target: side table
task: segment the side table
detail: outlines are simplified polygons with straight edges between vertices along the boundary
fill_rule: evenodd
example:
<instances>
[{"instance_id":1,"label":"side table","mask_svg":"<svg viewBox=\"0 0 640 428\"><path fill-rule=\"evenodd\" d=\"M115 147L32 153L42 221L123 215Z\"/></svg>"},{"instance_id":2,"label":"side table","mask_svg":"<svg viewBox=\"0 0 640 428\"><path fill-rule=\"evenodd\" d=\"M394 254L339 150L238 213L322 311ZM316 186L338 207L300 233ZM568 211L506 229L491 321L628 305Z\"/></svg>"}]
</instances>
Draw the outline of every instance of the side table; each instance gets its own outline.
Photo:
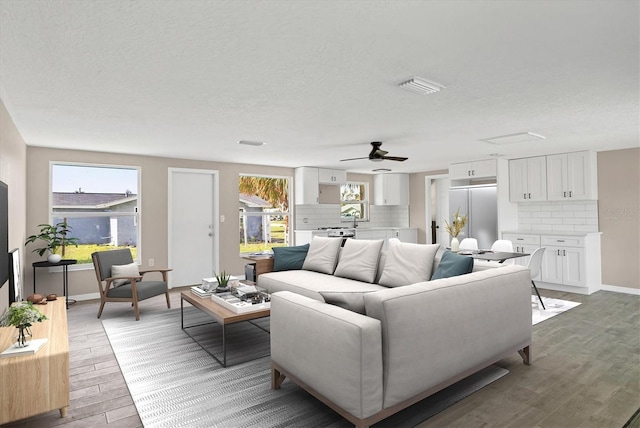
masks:
<instances>
[{"instance_id":1,"label":"side table","mask_svg":"<svg viewBox=\"0 0 640 428\"><path fill-rule=\"evenodd\" d=\"M68 298L68 266L77 263L77 260L71 259L63 259L57 263L50 263L49 261L45 261L35 262L32 264L33 268L33 292L36 293L36 268L45 268L62 266L63 270L63 295L65 296L66 306L67 310L70 302ZM71 303L75 303L75 300L71 299Z\"/></svg>"}]
</instances>

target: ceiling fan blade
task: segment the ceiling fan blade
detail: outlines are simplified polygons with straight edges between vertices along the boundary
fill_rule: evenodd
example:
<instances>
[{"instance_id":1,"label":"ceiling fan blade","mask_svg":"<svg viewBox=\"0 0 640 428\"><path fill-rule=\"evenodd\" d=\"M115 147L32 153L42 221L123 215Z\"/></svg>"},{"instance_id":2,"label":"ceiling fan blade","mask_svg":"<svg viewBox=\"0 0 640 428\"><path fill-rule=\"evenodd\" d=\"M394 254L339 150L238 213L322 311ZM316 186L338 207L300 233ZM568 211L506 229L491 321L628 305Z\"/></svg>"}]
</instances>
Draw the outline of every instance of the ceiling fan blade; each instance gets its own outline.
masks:
<instances>
[{"instance_id":1,"label":"ceiling fan blade","mask_svg":"<svg viewBox=\"0 0 640 428\"><path fill-rule=\"evenodd\" d=\"M402 162L407 160L409 158L405 157L387 156L382 156L382 159L387 160L398 161Z\"/></svg>"},{"instance_id":2,"label":"ceiling fan blade","mask_svg":"<svg viewBox=\"0 0 640 428\"><path fill-rule=\"evenodd\" d=\"M369 159L369 157L361 157L357 158L353 158L345 159L341 159L340 162L346 161L361 160L365 159Z\"/></svg>"},{"instance_id":3,"label":"ceiling fan blade","mask_svg":"<svg viewBox=\"0 0 640 428\"><path fill-rule=\"evenodd\" d=\"M384 157L389 152L379 149L377 149L373 154L373 156L370 155L370 157Z\"/></svg>"}]
</instances>

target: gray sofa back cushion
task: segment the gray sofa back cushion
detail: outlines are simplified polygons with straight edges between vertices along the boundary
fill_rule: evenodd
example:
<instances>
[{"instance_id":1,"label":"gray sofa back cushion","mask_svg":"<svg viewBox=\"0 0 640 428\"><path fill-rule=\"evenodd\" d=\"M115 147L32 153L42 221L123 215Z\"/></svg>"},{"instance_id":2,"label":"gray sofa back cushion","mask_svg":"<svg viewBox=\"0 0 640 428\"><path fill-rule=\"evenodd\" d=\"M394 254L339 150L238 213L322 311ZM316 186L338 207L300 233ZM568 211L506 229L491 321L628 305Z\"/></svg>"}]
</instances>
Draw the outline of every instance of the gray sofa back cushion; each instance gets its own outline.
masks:
<instances>
[{"instance_id":1,"label":"gray sofa back cushion","mask_svg":"<svg viewBox=\"0 0 640 428\"><path fill-rule=\"evenodd\" d=\"M314 236L310 244L309 249L302 267L303 270L309 270L324 273L331 275L334 273L342 240L337 238L333 238Z\"/></svg>"},{"instance_id":2,"label":"gray sofa back cushion","mask_svg":"<svg viewBox=\"0 0 640 428\"><path fill-rule=\"evenodd\" d=\"M386 262L382 274L378 283L385 286L392 287L402 286L430 280L435 257L439 248L439 244L424 244L404 243L395 238L389 239L389 246L386 257Z\"/></svg>"},{"instance_id":3,"label":"gray sofa back cushion","mask_svg":"<svg viewBox=\"0 0 640 428\"><path fill-rule=\"evenodd\" d=\"M347 239L340 253L338 264L334 273L335 276L353 279L369 283L373 283L377 272L381 249L383 244L383 240L365 240Z\"/></svg>"}]
</instances>

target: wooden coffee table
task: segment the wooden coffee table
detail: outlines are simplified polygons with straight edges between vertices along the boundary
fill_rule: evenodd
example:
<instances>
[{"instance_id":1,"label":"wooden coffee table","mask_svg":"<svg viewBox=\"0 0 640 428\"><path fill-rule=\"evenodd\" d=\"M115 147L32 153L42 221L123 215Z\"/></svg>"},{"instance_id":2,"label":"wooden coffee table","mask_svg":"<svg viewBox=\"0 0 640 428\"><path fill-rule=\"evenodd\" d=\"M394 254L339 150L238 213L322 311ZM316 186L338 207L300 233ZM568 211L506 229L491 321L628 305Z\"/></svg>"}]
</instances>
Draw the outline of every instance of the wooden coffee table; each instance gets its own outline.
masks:
<instances>
[{"instance_id":1,"label":"wooden coffee table","mask_svg":"<svg viewBox=\"0 0 640 428\"><path fill-rule=\"evenodd\" d=\"M254 311L238 314L216 303L209 297L199 297L188 291L181 293L181 328L197 343L217 361L224 367L226 367L226 325L253 320L270 316L270 309L259 309ZM185 300L195 307L213 318L216 322L222 326L222 341L223 355L221 360L215 355L200 344L194 336L190 334L187 329L208 324L208 323L186 326L184 324L184 302ZM252 323L254 325L267 332L269 332L258 324Z\"/></svg>"}]
</instances>

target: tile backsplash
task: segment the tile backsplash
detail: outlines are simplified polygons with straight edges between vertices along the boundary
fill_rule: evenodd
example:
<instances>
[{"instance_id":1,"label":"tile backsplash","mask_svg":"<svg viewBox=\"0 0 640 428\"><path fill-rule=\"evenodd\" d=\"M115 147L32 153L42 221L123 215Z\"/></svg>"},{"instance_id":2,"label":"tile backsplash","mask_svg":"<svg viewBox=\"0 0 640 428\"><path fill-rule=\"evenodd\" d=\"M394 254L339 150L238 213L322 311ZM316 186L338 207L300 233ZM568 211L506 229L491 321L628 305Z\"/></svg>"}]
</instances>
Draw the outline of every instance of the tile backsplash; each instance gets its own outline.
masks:
<instances>
[{"instance_id":1,"label":"tile backsplash","mask_svg":"<svg viewBox=\"0 0 640 428\"><path fill-rule=\"evenodd\" d=\"M518 216L519 230L525 231L529 230L534 231L549 231L596 232L599 230L598 219L598 205L597 201L559 201L555 202L523 203L518 204Z\"/></svg>"},{"instance_id":2,"label":"tile backsplash","mask_svg":"<svg viewBox=\"0 0 640 428\"><path fill-rule=\"evenodd\" d=\"M340 204L315 204L313 205L295 205L295 230L314 230L320 227L342 227L351 225L351 223L342 223L340 220ZM409 206L377 206L371 205L369 215L370 219L368 222L364 221L358 223L358 228L385 227L409 227Z\"/></svg>"}]
</instances>

